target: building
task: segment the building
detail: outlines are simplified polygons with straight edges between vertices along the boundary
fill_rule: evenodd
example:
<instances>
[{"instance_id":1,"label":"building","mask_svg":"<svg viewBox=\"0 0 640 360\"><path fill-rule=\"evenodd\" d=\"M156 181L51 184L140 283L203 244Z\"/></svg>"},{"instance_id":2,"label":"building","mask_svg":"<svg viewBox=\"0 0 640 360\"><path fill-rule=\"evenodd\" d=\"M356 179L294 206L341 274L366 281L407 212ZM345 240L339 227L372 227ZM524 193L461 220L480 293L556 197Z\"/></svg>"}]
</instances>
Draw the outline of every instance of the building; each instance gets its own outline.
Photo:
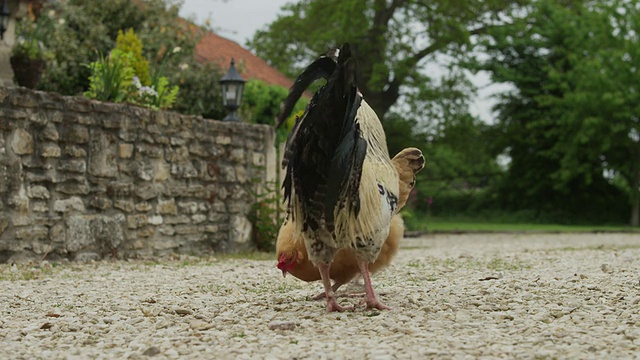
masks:
<instances>
[{"instance_id":1,"label":"building","mask_svg":"<svg viewBox=\"0 0 640 360\"><path fill-rule=\"evenodd\" d=\"M293 83L293 81L277 70L269 65L262 59L256 56L235 42L210 32L206 32L203 36L201 40L196 47L196 57L198 61L215 63L225 70L229 67L232 57L236 62L236 67L241 74L246 79L257 79L271 85L278 85L288 89Z\"/></svg>"}]
</instances>

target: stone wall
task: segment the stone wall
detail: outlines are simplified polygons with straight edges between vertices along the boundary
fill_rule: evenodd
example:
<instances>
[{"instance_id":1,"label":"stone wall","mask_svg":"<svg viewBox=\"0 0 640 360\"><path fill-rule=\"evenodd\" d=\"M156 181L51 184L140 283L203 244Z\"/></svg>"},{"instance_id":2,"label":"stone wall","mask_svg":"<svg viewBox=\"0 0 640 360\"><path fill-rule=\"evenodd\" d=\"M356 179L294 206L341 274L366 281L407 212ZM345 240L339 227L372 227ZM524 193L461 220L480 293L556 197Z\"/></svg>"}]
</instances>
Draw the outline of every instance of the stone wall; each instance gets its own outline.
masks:
<instances>
[{"instance_id":1,"label":"stone wall","mask_svg":"<svg viewBox=\"0 0 640 360\"><path fill-rule=\"evenodd\" d=\"M106 103L19 88L0 88L0 252L0 263L40 258L82 260L110 257L145 257L176 253L203 254L215 252L234 252L252 248L251 224L247 217L253 200L251 192L266 181L275 181L274 130L269 126L222 122L123 104Z\"/></svg>"}]
</instances>

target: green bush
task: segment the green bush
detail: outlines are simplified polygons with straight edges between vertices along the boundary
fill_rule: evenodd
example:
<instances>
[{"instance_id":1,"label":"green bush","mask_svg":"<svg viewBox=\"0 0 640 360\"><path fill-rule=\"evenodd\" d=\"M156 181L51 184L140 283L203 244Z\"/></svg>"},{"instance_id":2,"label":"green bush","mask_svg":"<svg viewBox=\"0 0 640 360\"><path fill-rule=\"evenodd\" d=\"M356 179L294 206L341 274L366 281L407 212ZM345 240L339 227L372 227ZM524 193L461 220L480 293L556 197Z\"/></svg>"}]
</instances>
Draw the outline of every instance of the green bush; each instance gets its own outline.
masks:
<instances>
[{"instance_id":1,"label":"green bush","mask_svg":"<svg viewBox=\"0 0 640 360\"><path fill-rule=\"evenodd\" d=\"M149 68L149 62L143 55L143 45L140 39L136 35L134 31L130 27L125 34L122 30L119 30L116 40L116 49L123 52L131 53L132 57L132 61L131 66L142 85L147 86L151 84L151 80Z\"/></svg>"}]
</instances>

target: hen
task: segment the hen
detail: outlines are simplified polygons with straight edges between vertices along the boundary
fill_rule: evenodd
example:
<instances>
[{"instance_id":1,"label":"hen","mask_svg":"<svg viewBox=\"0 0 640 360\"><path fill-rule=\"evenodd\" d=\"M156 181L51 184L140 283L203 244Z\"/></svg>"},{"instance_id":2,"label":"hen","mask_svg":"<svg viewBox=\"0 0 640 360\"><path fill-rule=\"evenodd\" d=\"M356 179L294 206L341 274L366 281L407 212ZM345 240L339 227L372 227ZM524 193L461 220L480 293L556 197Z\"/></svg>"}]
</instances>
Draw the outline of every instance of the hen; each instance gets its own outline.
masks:
<instances>
[{"instance_id":1,"label":"hen","mask_svg":"<svg viewBox=\"0 0 640 360\"><path fill-rule=\"evenodd\" d=\"M285 275L289 273L297 278L307 282L321 280L319 271L309 260L301 233L294 236L292 223L285 221L279 231L276 247L278 262L277 266ZM424 167L425 160L420 150L415 148L406 148L399 153L391 160L400 177L398 209L403 208L415 183L415 174ZM359 271L354 250L350 248L338 250L330 268L330 277L334 282L332 289L335 293L340 287L353 279ZM370 273L375 273L387 267L397 252L401 240L404 232L404 224L400 215L396 213L391 220L390 231L377 259L369 266ZM316 298L325 297L323 293Z\"/></svg>"},{"instance_id":2,"label":"hen","mask_svg":"<svg viewBox=\"0 0 640 360\"><path fill-rule=\"evenodd\" d=\"M282 165L286 170L283 186L288 208L287 223L291 224L293 237L301 235L310 261L318 268L324 288L328 311L342 311L346 309L337 303L330 281L331 265L340 249L352 249L365 286L365 301L367 308L390 309L376 298L371 282L369 264L375 263L390 232L391 220L398 210L399 176L389 157L383 128L377 116L358 91L356 78L357 66L348 44L344 44L337 53L337 61L331 56L319 58L299 76L291 90L278 119L279 123L284 120L295 102L310 83L320 78L326 78L327 82L313 97L303 115L296 123L288 139Z\"/></svg>"}]
</instances>

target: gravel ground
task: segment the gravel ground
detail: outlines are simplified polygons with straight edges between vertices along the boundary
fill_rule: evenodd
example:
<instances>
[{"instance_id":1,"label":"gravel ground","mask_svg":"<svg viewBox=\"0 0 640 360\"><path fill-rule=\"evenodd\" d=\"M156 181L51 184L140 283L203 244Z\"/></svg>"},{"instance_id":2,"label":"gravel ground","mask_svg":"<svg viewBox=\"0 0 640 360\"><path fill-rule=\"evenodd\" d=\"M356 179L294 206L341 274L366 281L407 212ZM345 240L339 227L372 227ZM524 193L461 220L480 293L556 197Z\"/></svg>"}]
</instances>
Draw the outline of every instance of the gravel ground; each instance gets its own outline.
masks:
<instances>
[{"instance_id":1,"label":"gravel ground","mask_svg":"<svg viewBox=\"0 0 640 360\"><path fill-rule=\"evenodd\" d=\"M548 358L640 358L640 234L625 234L486 234L482 235L438 235L406 240L392 267L372 279L379 296L393 311L364 311L362 304L352 313L326 314L323 301L308 300L322 288L319 283L306 284L290 277L283 279L273 259L243 259L228 257L201 259L187 257L157 261L110 261L82 264L45 262L39 266L0 265L0 359L166 359L291 359ZM343 304L358 304L361 298L344 296L338 300ZM362 291L355 283L345 289L350 293Z\"/></svg>"}]
</instances>

